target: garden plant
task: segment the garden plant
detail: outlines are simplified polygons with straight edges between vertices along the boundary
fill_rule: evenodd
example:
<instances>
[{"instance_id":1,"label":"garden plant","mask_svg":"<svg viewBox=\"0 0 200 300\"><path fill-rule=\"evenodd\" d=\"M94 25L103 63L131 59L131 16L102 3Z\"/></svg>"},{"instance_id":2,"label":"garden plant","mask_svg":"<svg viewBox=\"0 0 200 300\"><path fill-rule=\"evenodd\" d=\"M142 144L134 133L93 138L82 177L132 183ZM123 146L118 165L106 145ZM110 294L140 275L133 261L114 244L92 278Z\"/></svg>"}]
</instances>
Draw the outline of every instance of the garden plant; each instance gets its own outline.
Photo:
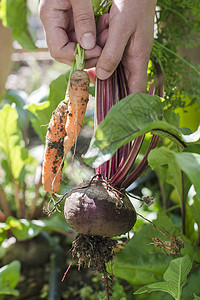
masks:
<instances>
[{"instance_id":1,"label":"garden plant","mask_svg":"<svg viewBox=\"0 0 200 300\"><path fill-rule=\"evenodd\" d=\"M200 59L194 55L200 50L200 4L198 0L186 1L158 0L155 15L155 34L153 47L148 67L148 81L146 93L129 94L123 64L119 64L111 77L103 81L97 78L94 70L84 70L84 49L77 43L73 64L51 82L45 93L41 93L41 87L28 93L19 89L5 89L0 100L0 151L0 299L112 299L116 300L139 299L200 299L200 120ZM0 5L0 16L3 26L11 28L13 38L25 51L38 52L36 33L29 24L33 11L28 0L1 0ZM109 12L112 1L94 1L93 5L96 23L102 14ZM26 275L35 269L34 285L37 289L25 293ZM87 280L82 284L84 275Z\"/></svg>"}]
</instances>

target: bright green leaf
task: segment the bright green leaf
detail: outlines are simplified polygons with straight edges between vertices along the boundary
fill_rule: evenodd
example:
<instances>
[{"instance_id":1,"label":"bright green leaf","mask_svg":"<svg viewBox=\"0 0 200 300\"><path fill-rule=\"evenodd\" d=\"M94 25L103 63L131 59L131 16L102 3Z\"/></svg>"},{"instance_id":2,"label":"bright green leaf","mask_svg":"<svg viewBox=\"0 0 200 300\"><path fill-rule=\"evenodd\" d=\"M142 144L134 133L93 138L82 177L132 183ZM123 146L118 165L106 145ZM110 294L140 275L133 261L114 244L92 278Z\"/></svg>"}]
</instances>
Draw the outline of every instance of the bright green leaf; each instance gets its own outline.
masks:
<instances>
[{"instance_id":1,"label":"bright green leaf","mask_svg":"<svg viewBox=\"0 0 200 300\"><path fill-rule=\"evenodd\" d=\"M162 279L162 276L166 269L170 261L170 257L166 255L163 255L163 249L156 249L152 243L152 237L158 237L162 239L165 237L150 224L144 224L139 232L135 232L134 236L127 245L125 249L121 250L117 255L114 261L113 269L114 275L127 281L134 285L140 285L153 283Z\"/></svg>"},{"instance_id":2,"label":"bright green leaf","mask_svg":"<svg viewBox=\"0 0 200 300\"><path fill-rule=\"evenodd\" d=\"M170 263L169 267L164 274L163 279L168 282L173 282L179 288L177 289L181 289L186 282L187 280L187 276L192 267L192 264L190 259L188 255L186 255L186 256L172 260Z\"/></svg>"},{"instance_id":3,"label":"bright green leaf","mask_svg":"<svg viewBox=\"0 0 200 300\"><path fill-rule=\"evenodd\" d=\"M161 100L158 96L152 96L144 94L133 94L128 96L111 108L103 121L99 125L96 130L95 135L92 140L88 151L84 157L85 161L92 166L96 167L100 165L104 162L110 159L117 149L139 136L152 131L157 135L166 136L174 139L176 137L181 140L182 133L175 127L164 121L163 120L163 104Z\"/></svg>"},{"instance_id":4,"label":"bright green leaf","mask_svg":"<svg viewBox=\"0 0 200 300\"><path fill-rule=\"evenodd\" d=\"M0 268L0 295L13 295L18 296L19 294L19 292L15 289L14 289L18 282L20 274L20 262L18 261L13 261L13 262Z\"/></svg>"},{"instance_id":5,"label":"bright green leaf","mask_svg":"<svg viewBox=\"0 0 200 300\"><path fill-rule=\"evenodd\" d=\"M175 292L173 291L176 291L176 285L172 282L159 282L155 283L142 287L135 292L134 294L138 294L147 293L145 292L149 293L155 291L160 291L169 293L171 296L175 298L176 296Z\"/></svg>"},{"instance_id":6,"label":"bright green leaf","mask_svg":"<svg viewBox=\"0 0 200 300\"><path fill-rule=\"evenodd\" d=\"M155 170L159 167L167 165L169 169L165 169L166 177L166 181L170 184L175 187L178 193L179 197L180 200L182 196L182 178L184 183L183 186L184 196L184 200L186 200L188 191L191 185L191 184L185 175L181 173L181 169L182 170L184 171L181 165L177 163L176 155L182 154L169 149L168 148L163 146L159 148L151 150L151 151L148 156L148 162L152 169Z\"/></svg>"},{"instance_id":7,"label":"bright green leaf","mask_svg":"<svg viewBox=\"0 0 200 300\"><path fill-rule=\"evenodd\" d=\"M184 284L185 284L187 280L187 276L190 271L192 267L192 264L190 258L186 254L186 256L179 258L177 258L171 261L168 268L164 274L163 278L166 282L158 282L144 286L134 293L138 294L146 292L159 291L163 291L168 293L174 297L174 299L176 299L180 300L182 288Z\"/></svg>"},{"instance_id":8,"label":"bright green leaf","mask_svg":"<svg viewBox=\"0 0 200 300\"><path fill-rule=\"evenodd\" d=\"M0 4L0 17L2 20L3 25L11 28L13 37L16 40L25 48L30 50L34 50L37 48L34 43L33 39L30 33L29 27L27 23L27 7L26 0L2 0Z\"/></svg>"},{"instance_id":9,"label":"bright green leaf","mask_svg":"<svg viewBox=\"0 0 200 300\"><path fill-rule=\"evenodd\" d=\"M17 119L18 121L18 115L16 109L8 105L6 105L0 112L0 128L1 132L0 147L6 157L7 162L12 175L16 179L18 179L22 170L31 158L28 155L28 150L22 146L23 141L21 132L19 129Z\"/></svg>"},{"instance_id":10,"label":"bright green leaf","mask_svg":"<svg viewBox=\"0 0 200 300\"><path fill-rule=\"evenodd\" d=\"M7 219L6 223L10 230L17 239L22 241L34 238L36 236L42 231L44 230L48 230L55 231L60 233L65 234L69 227L65 220L63 216L52 216L51 218L42 220L34 220L30 221L26 219L19 219L19 220L12 217L7 218Z\"/></svg>"},{"instance_id":11,"label":"bright green leaf","mask_svg":"<svg viewBox=\"0 0 200 300\"><path fill-rule=\"evenodd\" d=\"M198 224L200 224L200 202L195 198L197 197L193 197L194 202L193 203L192 205L187 208L190 209L192 217L193 217L194 221Z\"/></svg>"},{"instance_id":12,"label":"bright green leaf","mask_svg":"<svg viewBox=\"0 0 200 300\"><path fill-rule=\"evenodd\" d=\"M183 153L178 153L174 154L176 161L178 165L188 177L193 185L194 185L195 191L196 191L198 200L200 201L200 179L199 181L200 175L200 155L195 153L189 153L181 152Z\"/></svg>"},{"instance_id":13,"label":"bright green leaf","mask_svg":"<svg viewBox=\"0 0 200 300\"><path fill-rule=\"evenodd\" d=\"M200 125L197 130L193 133L189 135L182 135L183 141L187 143L192 143L196 142L200 140Z\"/></svg>"}]
</instances>

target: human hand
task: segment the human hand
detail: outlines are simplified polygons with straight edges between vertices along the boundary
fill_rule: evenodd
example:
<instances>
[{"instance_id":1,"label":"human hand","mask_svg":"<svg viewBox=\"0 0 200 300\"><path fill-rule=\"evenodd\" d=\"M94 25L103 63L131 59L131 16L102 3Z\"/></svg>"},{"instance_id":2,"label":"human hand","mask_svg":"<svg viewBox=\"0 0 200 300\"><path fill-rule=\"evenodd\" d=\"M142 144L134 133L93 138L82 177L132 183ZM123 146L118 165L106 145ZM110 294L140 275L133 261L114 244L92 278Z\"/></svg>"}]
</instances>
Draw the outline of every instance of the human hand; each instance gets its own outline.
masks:
<instances>
[{"instance_id":1,"label":"human hand","mask_svg":"<svg viewBox=\"0 0 200 300\"><path fill-rule=\"evenodd\" d=\"M128 83L129 93L140 93L146 91L147 69L151 51L153 44L154 20L156 0L114 0L109 14L103 15L99 20L97 27L97 43L103 50L97 63L96 68L96 73L97 77L103 80L108 78L116 68L120 61L122 61Z\"/></svg>"},{"instance_id":2,"label":"human hand","mask_svg":"<svg viewBox=\"0 0 200 300\"><path fill-rule=\"evenodd\" d=\"M40 18L44 28L47 44L51 55L54 59L63 63L70 65L74 59L74 53L77 41L85 50L85 61L86 59L85 67L88 68L94 67L101 53L101 48L96 43L96 28L91 1L89 0L58 0L54 1L50 0L40 0L39 10Z\"/></svg>"}]
</instances>

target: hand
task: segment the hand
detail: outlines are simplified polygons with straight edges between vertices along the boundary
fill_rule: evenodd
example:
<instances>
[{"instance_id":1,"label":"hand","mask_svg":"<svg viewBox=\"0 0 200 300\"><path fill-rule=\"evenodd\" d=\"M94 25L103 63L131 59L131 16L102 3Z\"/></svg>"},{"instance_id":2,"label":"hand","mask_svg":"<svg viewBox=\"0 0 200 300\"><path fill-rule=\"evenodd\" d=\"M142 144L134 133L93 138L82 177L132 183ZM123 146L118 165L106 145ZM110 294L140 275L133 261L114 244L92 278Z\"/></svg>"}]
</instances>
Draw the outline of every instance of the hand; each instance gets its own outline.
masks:
<instances>
[{"instance_id":1,"label":"hand","mask_svg":"<svg viewBox=\"0 0 200 300\"><path fill-rule=\"evenodd\" d=\"M146 92L147 69L153 42L154 24L154 20L156 1L154 0L113 0L113 3L109 15L103 15L99 20L97 27L97 43L103 50L97 63L96 68L96 73L97 77L103 80L108 78L114 71L121 60L124 67L126 76L128 81L129 93Z\"/></svg>"},{"instance_id":2,"label":"hand","mask_svg":"<svg viewBox=\"0 0 200 300\"><path fill-rule=\"evenodd\" d=\"M85 50L86 68L90 68L95 66L101 53L101 48L96 43L96 28L91 1L89 0L58 0L54 1L50 0L40 0L39 11L41 21L42 21L46 37L47 44L51 55L54 59L63 63L70 65L74 59L74 53L77 41Z\"/></svg>"}]
</instances>

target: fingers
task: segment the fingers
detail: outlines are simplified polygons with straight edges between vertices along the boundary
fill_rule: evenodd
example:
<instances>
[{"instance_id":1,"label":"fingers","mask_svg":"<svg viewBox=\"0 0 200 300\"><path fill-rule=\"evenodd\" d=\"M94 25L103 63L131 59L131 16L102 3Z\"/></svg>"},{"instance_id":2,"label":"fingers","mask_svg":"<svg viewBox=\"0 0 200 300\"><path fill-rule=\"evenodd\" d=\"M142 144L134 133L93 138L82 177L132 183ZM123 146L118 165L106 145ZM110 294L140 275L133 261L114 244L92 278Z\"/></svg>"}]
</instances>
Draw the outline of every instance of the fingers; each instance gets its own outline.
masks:
<instances>
[{"instance_id":1,"label":"fingers","mask_svg":"<svg viewBox=\"0 0 200 300\"><path fill-rule=\"evenodd\" d=\"M142 22L138 21L138 26L135 32L131 37L126 47L122 61L125 70L126 76L128 81L129 93L146 93L147 75L147 70L151 52L153 44L154 26L154 10L153 6L148 10L148 14L144 16L143 20L146 20Z\"/></svg>"},{"instance_id":2,"label":"fingers","mask_svg":"<svg viewBox=\"0 0 200 300\"><path fill-rule=\"evenodd\" d=\"M74 59L74 50L78 41L85 50L85 58L87 61L86 66L91 67L95 66L97 61L97 57L99 57L101 53L101 48L96 43L96 29L92 7L90 0L59 0L55 1L47 0L40 0L39 13L44 29L46 40L51 56L58 61L70 65Z\"/></svg>"},{"instance_id":3,"label":"fingers","mask_svg":"<svg viewBox=\"0 0 200 300\"><path fill-rule=\"evenodd\" d=\"M107 79L114 71L121 60L127 43L132 33L133 29L132 23L129 22L130 20L126 18L125 14L121 11L119 11L119 7L116 4L114 1L111 9L109 23L109 27L108 32L105 31L99 36L98 41L101 46L104 43L107 35L107 38L105 46L102 51L102 53L98 61L96 68L96 73L97 77L103 80Z\"/></svg>"},{"instance_id":4,"label":"fingers","mask_svg":"<svg viewBox=\"0 0 200 300\"><path fill-rule=\"evenodd\" d=\"M53 1L45 0L40 1L39 12L40 18L42 22L44 29L46 41L51 55L54 59L65 63L70 64L70 61L74 59L75 42L70 42L67 32L67 30L70 30L71 10L71 5L68 1L60 0L56 3Z\"/></svg>"},{"instance_id":5,"label":"fingers","mask_svg":"<svg viewBox=\"0 0 200 300\"><path fill-rule=\"evenodd\" d=\"M70 2L72 6L74 22L75 29L77 40L84 49L89 50L95 47L96 43L96 27L95 22L94 15L91 2L90 0L70 0Z\"/></svg>"}]
</instances>

